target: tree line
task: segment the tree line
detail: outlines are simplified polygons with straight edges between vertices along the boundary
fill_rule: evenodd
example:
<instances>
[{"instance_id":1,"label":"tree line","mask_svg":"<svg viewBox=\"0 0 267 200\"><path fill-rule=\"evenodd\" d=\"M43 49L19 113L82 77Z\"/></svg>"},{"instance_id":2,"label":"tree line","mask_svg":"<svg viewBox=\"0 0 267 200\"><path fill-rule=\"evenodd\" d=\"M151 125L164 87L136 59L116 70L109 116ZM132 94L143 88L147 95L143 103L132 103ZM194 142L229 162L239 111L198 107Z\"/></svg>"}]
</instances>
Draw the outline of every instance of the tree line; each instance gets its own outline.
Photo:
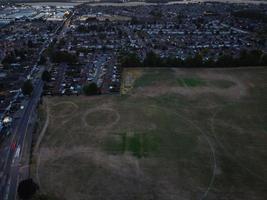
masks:
<instances>
[{"instance_id":1,"label":"tree line","mask_svg":"<svg viewBox=\"0 0 267 200\"><path fill-rule=\"evenodd\" d=\"M193 68L214 68L218 67L222 68L225 67L234 67L257 66L267 66L267 54L266 54L259 50L254 50L250 51L242 50L239 56L235 57L229 54L225 54L221 55L216 59L204 59L201 54L197 54L193 56L189 56L184 60L179 58L173 57L168 57L162 58L158 55L152 51L147 54L142 62L136 53L132 53L121 55L119 59L121 64L121 68L134 67L167 67L184 68L182 67L188 68L192 67Z\"/></svg>"},{"instance_id":2,"label":"tree line","mask_svg":"<svg viewBox=\"0 0 267 200\"><path fill-rule=\"evenodd\" d=\"M52 51L54 52L50 55L51 57L51 61L55 63L63 63L74 64L78 62L78 58L77 55L69 53L70 52L64 51Z\"/></svg>"},{"instance_id":3,"label":"tree line","mask_svg":"<svg viewBox=\"0 0 267 200\"><path fill-rule=\"evenodd\" d=\"M235 17L241 18L245 18L253 20L265 22L266 24L267 20L267 15L263 12L260 10L244 9L246 10L241 10L232 12L231 14Z\"/></svg>"}]
</instances>

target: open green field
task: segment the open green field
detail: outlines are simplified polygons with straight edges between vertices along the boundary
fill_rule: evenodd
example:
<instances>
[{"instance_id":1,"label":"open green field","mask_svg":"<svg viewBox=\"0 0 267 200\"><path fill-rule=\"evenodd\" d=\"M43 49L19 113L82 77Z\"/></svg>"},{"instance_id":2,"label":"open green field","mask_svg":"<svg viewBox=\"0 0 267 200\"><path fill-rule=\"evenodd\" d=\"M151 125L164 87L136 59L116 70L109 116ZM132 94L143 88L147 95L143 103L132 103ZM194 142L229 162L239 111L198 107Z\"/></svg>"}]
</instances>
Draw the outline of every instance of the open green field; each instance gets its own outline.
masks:
<instances>
[{"instance_id":1,"label":"open green field","mask_svg":"<svg viewBox=\"0 0 267 200\"><path fill-rule=\"evenodd\" d=\"M42 192L53 194L67 200L190 200L204 200L224 199L247 200L263 200L267 198L267 68L251 69L127 69L124 73L122 88L125 94L117 96L76 97L50 97L45 99L43 106L48 108L49 123L33 165L33 175L40 186Z\"/></svg>"}]
</instances>

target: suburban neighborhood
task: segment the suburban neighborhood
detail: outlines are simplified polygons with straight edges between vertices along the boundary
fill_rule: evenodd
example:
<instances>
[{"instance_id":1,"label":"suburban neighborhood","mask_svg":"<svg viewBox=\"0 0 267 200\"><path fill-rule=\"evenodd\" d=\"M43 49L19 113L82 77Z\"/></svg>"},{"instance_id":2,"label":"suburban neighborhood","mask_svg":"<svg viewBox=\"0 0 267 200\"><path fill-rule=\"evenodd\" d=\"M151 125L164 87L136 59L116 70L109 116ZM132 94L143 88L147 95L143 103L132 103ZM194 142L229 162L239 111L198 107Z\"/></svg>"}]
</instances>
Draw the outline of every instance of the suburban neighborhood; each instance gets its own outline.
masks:
<instances>
[{"instance_id":1,"label":"suburban neighborhood","mask_svg":"<svg viewBox=\"0 0 267 200\"><path fill-rule=\"evenodd\" d=\"M127 68L204 68L261 67L267 65L267 4L248 4L213 2L204 2L200 3L170 4L157 3L131 6L111 6L86 3L74 5L44 5L21 3L0 3L0 200L12 200L16 198L17 184L18 180L29 177L30 167L26 167L25 171L19 174L20 154L22 148L26 154L23 160L26 164L31 161L33 134L36 130L36 122L38 118L38 109L43 103L43 98L63 97L80 98L79 96L102 96L106 98L122 94L122 89L125 85L125 79L129 80L127 84L131 85L135 75L125 78ZM183 80L181 84L188 86L187 82ZM165 79L162 74L157 80ZM16 162L16 169L10 170Z\"/></svg>"}]
</instances>

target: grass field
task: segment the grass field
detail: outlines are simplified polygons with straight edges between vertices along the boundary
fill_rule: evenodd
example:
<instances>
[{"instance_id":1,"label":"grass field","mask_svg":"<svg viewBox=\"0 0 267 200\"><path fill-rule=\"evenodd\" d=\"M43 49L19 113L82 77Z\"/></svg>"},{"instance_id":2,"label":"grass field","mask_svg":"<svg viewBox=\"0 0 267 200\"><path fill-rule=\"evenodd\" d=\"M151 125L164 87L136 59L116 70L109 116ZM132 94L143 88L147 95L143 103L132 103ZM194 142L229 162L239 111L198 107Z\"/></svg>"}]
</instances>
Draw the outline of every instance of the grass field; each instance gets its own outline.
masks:
<instances>
[{"instance_id":1,"label":"grass field","mask_svg":"<svg viewBox=\"0 0 267 200\"><path fill-rule=\"evenodd\" d=\"M43 192L54 194L66 200L155 200L181 200L202 199L212 200L216 199L259 200L267 199L267 90L267 69L260 68L256 69L186 69L129 69L125 71L122 86L124 94L117 96L73 97L50 97L45 99L44 105L48 105L49 115L49 124L34 161L32 173Z\"/></svg>"}]
</instances>

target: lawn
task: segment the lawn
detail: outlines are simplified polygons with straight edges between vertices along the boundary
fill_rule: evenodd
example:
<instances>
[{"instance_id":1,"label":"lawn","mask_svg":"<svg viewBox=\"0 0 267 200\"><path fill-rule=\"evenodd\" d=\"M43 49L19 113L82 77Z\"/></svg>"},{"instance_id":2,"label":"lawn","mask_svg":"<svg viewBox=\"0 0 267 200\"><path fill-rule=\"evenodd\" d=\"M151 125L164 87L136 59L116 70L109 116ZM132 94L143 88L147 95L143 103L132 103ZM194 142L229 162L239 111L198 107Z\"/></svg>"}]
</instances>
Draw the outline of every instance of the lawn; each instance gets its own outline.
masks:
<instances>
[{"instance_id":1,"label":"lawn","mask_svg":"<svg viewBox=\"0 0 267 200\"><path fill-rule=\"evenodd\" d=\"M220 69L213 70L209 69L140 69L124 71L124 81L128 79L126 94L113 96L75 97L47 97L43 100L50 110L50 123L41 144L39 151L35 158L33 176L43 192L56 195L67 200L110 199L144 200L151 199L167 200L178 199L233 199L248 200L252 199L261 200L267 199L267 173L266 169L267 163L267 113L267 70L263 68L226 70Z\"/></svg>"},{"instance_id":2,"label":"lawn","mask_svg":"<svg viewBox=\"0 0 267 200\"><path fill-rule=\"evenodd\" d=\"M180 78L178 79L177 80L177 81L180 86L189 87L195 87L202 86L206 85L206 82L204 80L197 78Z\"/></svg>"},{"instance_id":3,"label":"lawn","mask_svg":"<svg viewBox=\"0 0 267 200\"><path fill-rule=\"evenodd\" d=\"M119 136L116 138L113 137L107 141L105 148L106 152L109 153L114 153L114 155L121 155L127 153L131 153L131 155L136 157L139 158L143 158L151 156L152 154L157 152L159 149L160 140L159 139L154 133L124 133L126 132L117 135Z\"/></svg>"}]
</instances>

